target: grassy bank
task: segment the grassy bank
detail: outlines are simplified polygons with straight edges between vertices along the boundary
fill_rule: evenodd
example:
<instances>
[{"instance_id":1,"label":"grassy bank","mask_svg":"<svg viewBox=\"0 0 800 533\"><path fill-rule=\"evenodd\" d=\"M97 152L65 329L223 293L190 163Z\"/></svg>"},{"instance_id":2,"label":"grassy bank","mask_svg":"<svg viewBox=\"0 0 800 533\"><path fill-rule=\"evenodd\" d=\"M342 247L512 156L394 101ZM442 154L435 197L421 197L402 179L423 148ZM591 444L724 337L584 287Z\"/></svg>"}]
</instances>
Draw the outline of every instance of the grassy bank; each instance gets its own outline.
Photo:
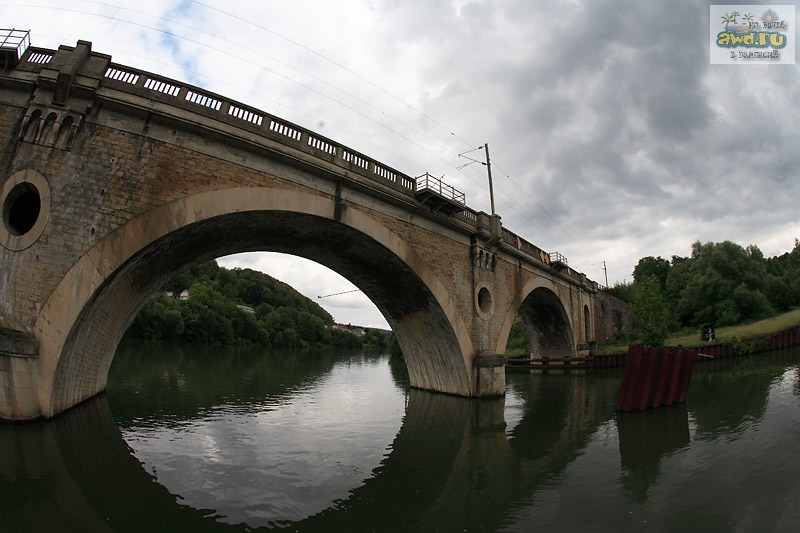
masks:
<instances>
[{"instance_id":1,"label":"grassy bank","mask_svg":"<svg viewBox=\"0 0 800 533\"><path fill-rule=\"evenodd\" d=\"M716 341L721 343L730 342L735 338L740 339L777 332L800 324L800 309L795 309L789 312L757 322L720 328L716 330ZM675 333L668 337L665 343L666 346L674 346L681 345L689 347L708 343L700 340L700 332L698 327L697 329L685 329ZM598 353L605 354L626 352L630 340L620 340L601 344L598 348Z\"/></svg>"}]
</instances>

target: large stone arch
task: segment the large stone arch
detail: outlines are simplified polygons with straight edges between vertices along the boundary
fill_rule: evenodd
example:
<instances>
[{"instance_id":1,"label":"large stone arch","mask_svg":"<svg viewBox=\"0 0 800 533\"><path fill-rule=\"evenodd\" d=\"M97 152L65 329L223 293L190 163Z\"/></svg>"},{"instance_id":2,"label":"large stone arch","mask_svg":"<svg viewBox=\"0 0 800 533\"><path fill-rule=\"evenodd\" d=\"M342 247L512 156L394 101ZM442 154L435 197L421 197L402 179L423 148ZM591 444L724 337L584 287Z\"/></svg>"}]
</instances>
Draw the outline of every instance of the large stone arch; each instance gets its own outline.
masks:
<instances>
[{"instance_id":1,"label":"large stone arch","mask_svg":"<svg viewBox=\"0 0 800 533\"><path fill-rule=\"evenodd\" d=\"M574 330L570 315L558 293L558 289L552 281L542 277L537 277L527 283L512 302L504 319L498 339L497 352L503 353L514 321L518 313L522 318L532 344L531 348L535 356L560 357L575 356L576 350Z\"/></svg>"},{"instance_id":2,"label":"large stone arch","mask_svg":"<svg viewBox=\"0 0 800 533\"><path fill-rule=\"evenodd\" d=\"M358 286L376 305L392 327L403 350L412 386L466 396L471 395L471 371L472 341L448 291L410 246L371 214L349 205L335 221L336 206L334 198L302 191L261 187L221 189L175 200L136 217L100 241L73 265L44 305L34 328L40 341L38 397L43 416L53 416L105 389L108 370L119 340L147 298L175 273L193 264L227 254L257 250L278 251L306 257L335 270Z\"/></svg>"}]
</instances>

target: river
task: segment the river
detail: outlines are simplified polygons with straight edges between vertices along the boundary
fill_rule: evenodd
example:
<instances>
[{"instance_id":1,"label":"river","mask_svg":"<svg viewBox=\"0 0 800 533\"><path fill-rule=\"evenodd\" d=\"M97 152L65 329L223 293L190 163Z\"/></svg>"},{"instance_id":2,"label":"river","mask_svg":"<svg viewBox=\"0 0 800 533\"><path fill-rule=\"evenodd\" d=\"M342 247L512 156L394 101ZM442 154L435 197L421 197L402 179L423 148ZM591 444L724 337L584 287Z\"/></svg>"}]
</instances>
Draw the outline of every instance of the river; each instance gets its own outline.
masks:
<instances>
[{"instance_id":1,"label":"river","mask_svg":"<svg viewBox=\"0 0 800 533\"><path fill-rule=\"evenodd\" d=\"M641 412L619 413L614 409L622 371L613 369L545 373L508 373L506 398L476 401L410 389L402 361L382 355L327 352L281 353L226 347L193 346L124 339L110 371L108 392L48 422L0 425L0 531L250 531L269 528L297 531L795 531L800 530L800 350L775 352L731 361L697 362L686 403Z\"/></svg>"}]
</instances>

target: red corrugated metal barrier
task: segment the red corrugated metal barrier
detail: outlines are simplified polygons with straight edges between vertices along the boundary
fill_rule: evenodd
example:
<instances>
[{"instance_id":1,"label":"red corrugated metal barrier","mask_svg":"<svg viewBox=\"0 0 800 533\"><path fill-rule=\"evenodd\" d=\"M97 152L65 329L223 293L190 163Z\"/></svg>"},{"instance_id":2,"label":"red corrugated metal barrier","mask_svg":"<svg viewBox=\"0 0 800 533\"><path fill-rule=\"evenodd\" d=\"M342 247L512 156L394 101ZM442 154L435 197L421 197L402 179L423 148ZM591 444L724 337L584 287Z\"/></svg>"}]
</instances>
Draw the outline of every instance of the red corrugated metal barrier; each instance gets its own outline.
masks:
<instances>
[{"instance_id":1,"label":"red corrugated metal barrier","mask_svg":"<svg viewBox=\"0 0 800 533\"><path fill-rule=\"evenodd\" d=\"M624 411L639 410L684 402L687 395L696 352L679 348L650 348L646 350L643 345L631 345L626 356L625 368L616 408Z\"/></svg>"}]
</instances>

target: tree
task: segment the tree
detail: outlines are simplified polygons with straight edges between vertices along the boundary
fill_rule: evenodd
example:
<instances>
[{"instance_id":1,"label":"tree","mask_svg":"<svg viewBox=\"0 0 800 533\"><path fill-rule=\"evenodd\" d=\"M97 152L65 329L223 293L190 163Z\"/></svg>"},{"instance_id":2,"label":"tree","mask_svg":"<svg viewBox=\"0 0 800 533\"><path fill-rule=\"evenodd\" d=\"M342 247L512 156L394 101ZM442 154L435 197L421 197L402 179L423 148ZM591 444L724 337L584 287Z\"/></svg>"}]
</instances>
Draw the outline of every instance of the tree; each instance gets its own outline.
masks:
<instances>
[{"instance_id":1,"label":"tree","mask_svg":"<svg viewBox=\"0 0 800 533\"><path fill-rule=\"evenodd\" d=\"M643 344L650 346L662 346L669 330L670 320L670 313L663 301L658 279L655 275L637 282L633 305L634 312L640 324Z\"/></svg>"},{"instance_id":2,"label":"tree","mask_svg":"<svg viewBox=\"0 0 800 533\"><path fill-rule=\"evenodd\" d=\"M272 344L295 348L328 345L344 347L361 347L365 341L381 348L388 346L388 342L380 332L374 332L363 339L348 332L335 332L333 317L319 305L299 293L289 286L263 273L249 269L227 269L219 267L214 260L185 269L167 282L162 289L177 294L188 288L190 296L186 301L159 295L147 301L129 329L128 334L152 339L179 338L185 341L212 344L249 343L266 346ZM240 308L242 304L254 307L254 312Z\"/></svg>"},{"instance_id":3,"label":"tree","mask_svg":"<svg viewBox=\"0 0 800 533\"><path fill-rule=\"evenodd\" d=\"M689 258L673 255L671 259L671 266L664 286L663 295L664 300L674 317L681 319L678 309L683 289L690 283L691 275L688 271L692 261Z\"/></svg>"},{"instance_id":4,"label":"tree","mask_svg":"<svg viewBox=\"0 0 800 533\"><path fill-rule=\"evenodd\" d=\"M275 344L287 348L302 348L304 343L304 342L293 328L287 328L277 333L275 337Z\"/></svg>"},{"instance_id":5,"label":"tree","mask_svg":"<svg viewBox=\"0 0 800 533\"><path fill-rule=\"evenodd\" d=\"M266 321L267 316L274 311L274 307L267 303L262 303L255 308L255 314L257 319L262 321Z\"/></svg>"},{"instance_id":6,"label":"tree","mask_svg":"<svg viewBox=\"0 0 800 533\"><path fill-rule=\"evenodd\" d=\"M758 247L752 245L745 248L729 241L719 243L693 244L691 257L674 264L668 276L665 288L665 299L682 324L697 326L706 323L714 323L720 326L729 325L744 321L764 318L773 314L773 308L767 297L770 285L764 257Z\"/></svg>"},{"instance_id":7,"label":"tree","mask_svg":"<svg viewBox=\"0 0 800 533\"><path fill-rule=\"evenodd\" d=\"M219 270L217 277L218 289L220 293L230 300L238 301L240 293L240 284L235 272L223 268Z\"/></svg>"},{"instance_id":8,"label":"tree","mask_svg":"<svg viewBox=\"0 0 800 533\"><path fill-rule=\"evenodd\" d=\"M618 281L611 287L610 291L612 295L621 300L629 304L633 303L634 289L633 283L629 283L624 281L620 282Z\"/></svg>"},{"instance_id":9,"label":"tree","mask_svg":"<svg viewBox=\"0 0 800 533\"><path fill-rule=\"evenodd\" d=\"M232 344L235 338L233 328L229 319L214 311L208 306L191 298L182 304L182 314L185 324L183 339L192 342L207 344Z\"/></svg>"},{"instance_id":10,"label":"tree","mask_svg":"<svg viewBox=\"0 0 800 533\"><path fill-rule=\"evenodd\" d=\"M510 331L508 340L506 344L506 349L510 351L513 350L520 350L524 352L529 351L531 344L528 332L522 317L518 314L515 318Z\"/></svg>"},{"instance_id":11,"label":"tree","mask_svg":"<svg viewBox=\"0 0 800 533\"><path fill-rule=\"evenodd\" d=\"M195 280L189 270L185 270L171 279L164 287L163 290L177 295L181 293L183 290L188 289Z\"/></svg>"},{"instance_id":12,"label":"tree","mask_svg":"<svg viewBox=\"0 0 800 533\"><path fill-rule=\"evenodd\" d=\"M132 335L143 338L152 339L161 339L163 335L163 325L166 313L166 307L159 297L155 297L148 300L138 313L129 329Z\"/></svg>"},{"instance_id":13,"label":"tree","mask_svg":"<svg viewBox=\"0 0 800 533\"><path fill-rule=\"evenodd\" d=\"M784 312L792 307L800 305L800 242L796 238L793 250L778 257L771 258L767 263L769 271L773 279L770 279L769 300L776 308Z\"/></svg>"},{"instance_id":14,"label":"tree","mask_svg":"<svg viewBox=\"0 0 800 533\"><path fill-rule=\"evenodd\" d=\"M301 339L310 342L320 343L324 338L325 326L320 318L309 313L298 313L295 327Z\"/></svg>"},{"instance_id":15,"label":"tree","mask_svg":"<svg viewBox=\"0 0 800 533\"><path fill-rule=\"evenodd\" d=\"M367 329L364 336L363 341L365 347L371 347L380 350L386 350L389 346L389 336L376 329Z\"/></svg>"},{"instance_id":16,"label":"tree","mask_svg":"<svg viewBox=\"0 0 800 533\"><path fill-rule=\"evenodd\" d=\"M162 338L171 339L179 338L183 333L185 326L181 313L176 309L169 309L165 311L162 333Z\"/></svg>"},{"instance_id":17,"label":"tree","mask_svg":"<svg viewBox=\"0 0 800 533\"><path fill-rule=\"evenodd\" d=\"M663 292L670 269L670 262L660 256L656 258L649 256L640 259L633 271L633 275L634 283L647 279L651 276L655 276L659 283L660 289Z\"/></svg>"}]
</instances>

